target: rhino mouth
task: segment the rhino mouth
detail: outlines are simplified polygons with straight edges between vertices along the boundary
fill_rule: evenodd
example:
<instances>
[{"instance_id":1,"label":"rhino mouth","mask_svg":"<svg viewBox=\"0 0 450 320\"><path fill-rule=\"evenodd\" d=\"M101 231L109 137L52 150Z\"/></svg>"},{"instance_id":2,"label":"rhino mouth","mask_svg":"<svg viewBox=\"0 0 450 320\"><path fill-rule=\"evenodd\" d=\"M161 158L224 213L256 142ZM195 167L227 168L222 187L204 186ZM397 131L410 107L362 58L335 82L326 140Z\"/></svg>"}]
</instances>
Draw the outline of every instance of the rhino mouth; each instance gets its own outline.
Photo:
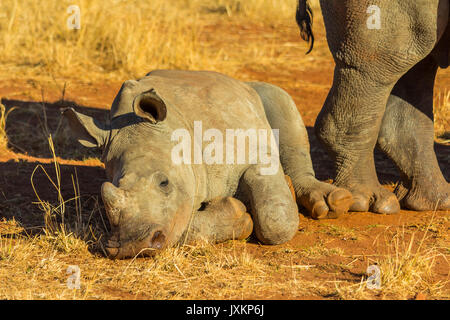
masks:
<instances>
[{"instance_id":1,"label":"rhino mouth","mask_svg":"<svg viewBox=\"0 0 450 320\"><path fill-rule=\"evenodd\" d=\"M107 242L105 247L108 257L112 259L121 259L130 258L138 256L154 256L159 251L165 248L167 243L167 238L164 231L159 228L149 227L146 232L137 238L129 239L120 239L116 235L112 235Z\"/></svg>"}]
</instances>

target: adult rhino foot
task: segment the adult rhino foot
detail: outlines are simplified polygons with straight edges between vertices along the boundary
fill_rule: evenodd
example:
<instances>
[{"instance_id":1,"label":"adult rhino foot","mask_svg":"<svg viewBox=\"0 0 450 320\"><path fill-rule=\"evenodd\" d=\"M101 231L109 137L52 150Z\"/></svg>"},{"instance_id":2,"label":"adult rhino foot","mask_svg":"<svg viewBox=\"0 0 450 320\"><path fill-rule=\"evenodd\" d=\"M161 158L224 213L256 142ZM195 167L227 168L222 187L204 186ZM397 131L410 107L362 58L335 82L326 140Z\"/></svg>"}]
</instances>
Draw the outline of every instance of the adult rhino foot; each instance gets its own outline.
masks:
<instances>
[{"instance_id":1,"label":"adult rhino foot","mask_svg":"<svg viewBox=\"0 0 450 320\"><path fill-rule=\"evenodd\" d=\"M442 210L440 211L450 210L450 185L446 181L441 183L436 183L433 185L425 185L419 184L415 187L410 188L406 188L403 184L399 184L394 191L397 196L400 200L401 205L406 209L417 211L425 211Z\"/></svg>"},{"instance_id":2,"label":"adult rhino foot","mask_svg":"<svg viewBox=\"0 0 450 320\"><path fill-rule=\"evenodd\" d=\"M317 219L335 219L348 211L353 202L352 194L346 190L324 182L317 181L307 188L302 188L302 194L298 196L299 201L310 213L312 218Z\"/></svg>"},{"instance_id":3,"label":"adult rhino foot","mask_svg":"<svg viewBox=\"0 0 450 320\"><path fill-rule=\"evenodd\" d=\"M382 214L397 214L400 210L400 205L398 200L396 196L391 192L381 186L375 187L371 187L360 185L356 187L349 188L353 196L354 202L351 206L349 211L362 212L372 212Z\"/></svg>"}]
</instances>

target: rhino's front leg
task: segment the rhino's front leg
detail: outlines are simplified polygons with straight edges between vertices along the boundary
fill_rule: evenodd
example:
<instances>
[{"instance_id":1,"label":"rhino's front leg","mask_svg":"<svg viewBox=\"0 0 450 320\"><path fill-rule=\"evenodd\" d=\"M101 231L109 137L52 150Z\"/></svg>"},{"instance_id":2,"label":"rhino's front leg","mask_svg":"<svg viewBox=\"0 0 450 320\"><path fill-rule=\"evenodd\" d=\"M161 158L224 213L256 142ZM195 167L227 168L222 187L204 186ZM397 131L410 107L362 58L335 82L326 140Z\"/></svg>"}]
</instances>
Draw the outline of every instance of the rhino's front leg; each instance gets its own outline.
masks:
<instances>
[{"instance_id":1,"label":"rhino's front leg","mask_svg":"<svg viewBox=\"0 0 450 320\"><path fill-rule=\"evenodd\" d=\"M316 135L326 147L336 164L336 173L335 182L336 186L347 189L352 193L354 202L349 211L368 211L385 214L391 214L399 212L400 206L398 201L394 194L381 186L377 176L373 153L386 103L390 90L389 86L380 86L370 81L366 75L356 72L349 68L343 68L338 65L336 67L334 84L318 117L315 125Z\"/></svg>"},{"instance_id":2,"label":"rhino's front leg","mask_svg":"<svg viewBox=\"0 0 450 320\"><path fill-rule=\"evenodd\" d=\"M298 209L284 176L281 167L275 175L262 175L260 171L260 167L255 165L246 170L241 180L240 191L245 200L251 206L250 211L253 219L255 232L258 239L265 244L280 244L291 240L297 231L299 222Z\"/></svg>"},{"instance_id":3,"label":"rhino's front leg","mask_svg":"<svg viewBox=\"0 0 450 320\"><path fill-rule=\"evenodd\" d=\"M235 239L240 240L249 237L253 229L253 223L251 217L246 211L245 205L240 201L232 197L214 199L208 203L204 210L195 212L188 229L182 239L186 243L193 243L200 240L217 243Z\"/></svg>"}]
</instances>

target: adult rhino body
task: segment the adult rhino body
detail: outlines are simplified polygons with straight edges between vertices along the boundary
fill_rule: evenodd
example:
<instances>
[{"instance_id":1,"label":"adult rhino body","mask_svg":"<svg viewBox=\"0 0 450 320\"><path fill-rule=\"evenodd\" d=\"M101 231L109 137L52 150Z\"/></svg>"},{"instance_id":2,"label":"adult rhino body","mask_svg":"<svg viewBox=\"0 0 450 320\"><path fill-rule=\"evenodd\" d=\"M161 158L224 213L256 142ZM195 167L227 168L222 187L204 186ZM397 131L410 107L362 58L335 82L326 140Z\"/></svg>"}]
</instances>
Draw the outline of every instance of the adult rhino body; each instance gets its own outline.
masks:
<instances>
[{"instance_id":1,"label":"adult rhino body","mask_svg":"<svg viewBox=\"0 0 450 320\"><path fill-rule=\"evenodd\" d=\"M315 130L317 135L327 148L335 161L337 170L334 184L351 190L355 201L350 211L370 211L389 214L398 212L401 206L415 210L450 210L450 187L440 171L434 150L433 104L433 90L436 73L439 67L447 68L449 64L450 46L449 0L378 0L372 1L350 0L320 0L325 25L328 44L336 64L333 83L324 105L316 121ZM381 186L376 175L373 152L376 145L395 162L401 173L401 181L395 191L396 196ZM311 50L314 39L311 29L312 12L306 0L298 0L297 21L301 30L302 38L311 42ZM373 25L373 18L380 20Z\"/></svg>"},{"instance_id":2,"label":"adult rhino body","mask_svg":"<svg viewBox=\"0 0 450 320\"><path fill-rule=\"evenodd\" d=\"M270 174L262 174L261 168L268 166L260 163L175 163L172 151L180 144L172 139L173 133L182 128L195 140L195 122L201 122L203 133L210 129L224 133L229 129L279 130L280 158L285 172L291 177L296 196L315 218L334 218L347 211L352 201L350 193L315 179L310 157L307 134L301 118L291 97L280 88L264 83L245 83L214 72L175 71L159 70L150 73L142 79L125 81L112 105L109 125L67 108L64 113L74 134L82 145L103 148L103 159L109 182L103 184L101 192L113 233L108 243L108 251L111 257L122 258L133 256L141 252L168 247L180 242L192 242L201 238L215 242L231 239L241 239L249 236L253 228L258 239L265 244L279 244L292 239L298 227L298 210L288 186L277 154L276 170ZM249 208L252 217L247 213L245 205Z\"/></svg>"}]
</instances>

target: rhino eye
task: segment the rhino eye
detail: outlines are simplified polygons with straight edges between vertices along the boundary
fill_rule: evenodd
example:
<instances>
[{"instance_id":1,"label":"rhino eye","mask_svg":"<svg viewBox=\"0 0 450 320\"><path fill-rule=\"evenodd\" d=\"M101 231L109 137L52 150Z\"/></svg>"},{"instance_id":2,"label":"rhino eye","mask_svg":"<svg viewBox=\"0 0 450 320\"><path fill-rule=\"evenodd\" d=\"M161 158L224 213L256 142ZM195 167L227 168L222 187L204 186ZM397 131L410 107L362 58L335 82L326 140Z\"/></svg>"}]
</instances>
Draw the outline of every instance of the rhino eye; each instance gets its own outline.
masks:
<instances>
[{"instance_id":1,"label":"rhino eye","mask_svg":"<svg viewBox=\"0 0 450 320\"><path fill-rule=\"evenodd\" d=\"M163 188L168 186L169 182L168 179L164 179L164 180L160 182L159 186Z\"/></svg>"},{"instance_id":2,"label":"rhino eye","mask_svg":"<svg viewBox=\"0 0 450 320\"><path fill-rule=\"evenodd\" d=\"M161 180L159 184L159 187L162 192L167 195L172 192L171 184L170 186L169 181L166 177L165 179Z\"/></svg>"},{"instance_id":3,"label":"rhino eye","mask_svg":"<svg viewBox=\"0 0 450 320\"><path fill-rule=\"evenodd\" d=\"M160 190L165 193L167 194L171 192L171 188L172 189L168 178L165 174L161 172L157 172L154 177L153 180L156 186L159 186Z\"/></svg>"}]
</instances>

